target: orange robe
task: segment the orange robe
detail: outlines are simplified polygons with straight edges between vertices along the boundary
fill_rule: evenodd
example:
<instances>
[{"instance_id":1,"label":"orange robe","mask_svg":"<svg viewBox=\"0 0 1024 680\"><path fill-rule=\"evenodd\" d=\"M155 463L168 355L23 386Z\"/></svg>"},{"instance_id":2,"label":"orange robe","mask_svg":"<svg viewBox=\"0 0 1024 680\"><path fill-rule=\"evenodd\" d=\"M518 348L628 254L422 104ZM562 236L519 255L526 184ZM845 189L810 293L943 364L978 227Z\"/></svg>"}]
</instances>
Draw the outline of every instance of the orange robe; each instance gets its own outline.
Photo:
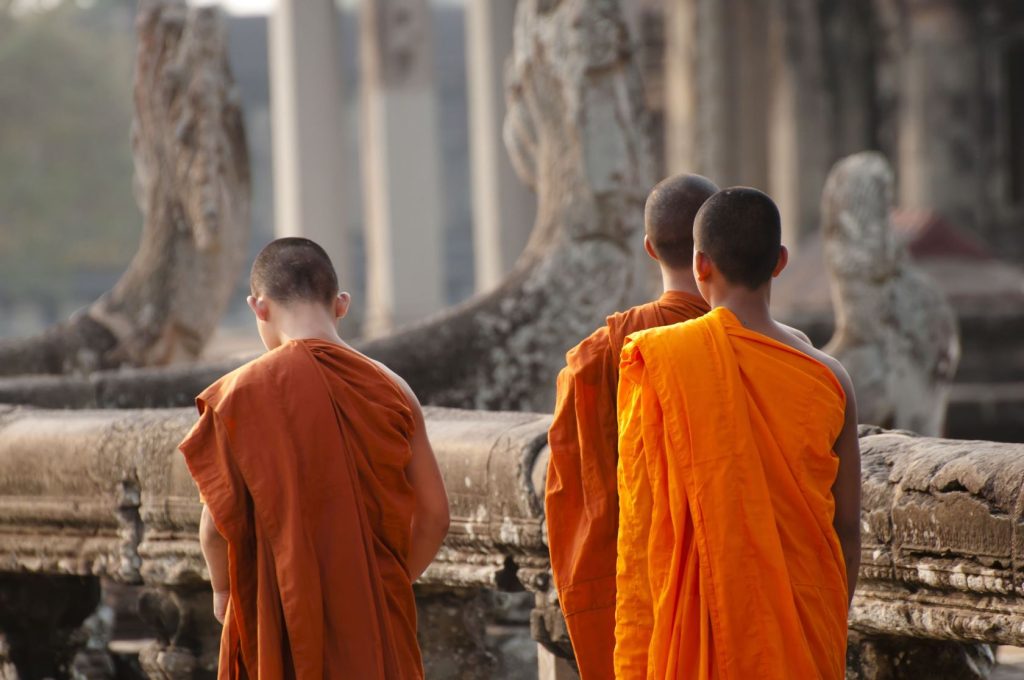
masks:
<instances>
[{"instance_id":1,"label":"orange robe","mask_svg":"<svg viewBox=\"0 0 1024 680\"><path fill-rule=\"evenodd\" d=\"M229 545L230 601L222 636L218 678L407 680L424 677L416 633L415 601L406 562L410 547L414 494L404 471L411 457L410 440L414 425L409 403L402 390L371 361L352 350L317 340L292 341L220 379L197 398L200 419L180 447L215 523Z\"/></svg>"},{"instance_id":2,"label":"orange robe","mask_svg":"<svg viewBox=\"0 0 1024 680\"><path fill-rule=\"evenodd\" d=\"M623 349L619 395L619 454L620 530L618 548L615 667L619 679L840 680L844 677L847 624L847 584L841 545L833 528L834 502L831 490L839 467L833 448L844 422L845 393L830 369L813 358L743 327L731 312L720 307L699 320L634 334Z\"/></svg>"},{"instance_id":3,"label":"orange robe","mask_svg":"<svg viewBox=\"0 0 1024 680\"><path fill-rule=\"evenodd\" d=\"M696 318L710 310L701 297L671 290L658 300L609 317L608 322L567 354L567 366L560 374L554 420L549 433L550 459L546 484L546 512L552 569L582 680L600 680L613 678L616 540L618 517L616 482L617 446L616 401L619 356L626 336L636 331Z\"/></svg>"}]
</instances>

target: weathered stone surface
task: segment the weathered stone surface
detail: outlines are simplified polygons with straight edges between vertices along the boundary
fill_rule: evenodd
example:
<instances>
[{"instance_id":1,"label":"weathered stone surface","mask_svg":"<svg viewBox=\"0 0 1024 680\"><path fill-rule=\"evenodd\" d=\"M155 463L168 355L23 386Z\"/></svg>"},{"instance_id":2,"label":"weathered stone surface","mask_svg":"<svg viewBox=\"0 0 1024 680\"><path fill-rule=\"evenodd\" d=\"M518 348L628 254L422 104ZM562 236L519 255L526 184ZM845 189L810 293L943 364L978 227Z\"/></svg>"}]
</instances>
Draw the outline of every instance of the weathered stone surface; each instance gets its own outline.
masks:
<instances>
[{"instance_id":1,"label":"weathered stone surface","mask_svg":"<svg viewBox=\"0 0 1024 680\"><path fill-rule=\"evenodd\" d=\"M505 138L518 173L538 192L538 214L529 245L511 274L496 290L387 337L358 344L359 348L393 368L408 381L423 401L432 405L515 410L545 410L554 404L554 378L563 364L564 352L603 321L604 317L638 299L646 278L637 276L644 253L638 248L644 198L654 182L640 78L634 64L626 28L615 2L524 0L517 7L514 52L507 91L510 103L505 125ZM73 406L182 406L222 371L199 367L165 377L158 373L99 377L102 388L75 380L44 385L0 383L0 401ZM133 383L146 381L142 391Z\"/></svg>"},{"instance_id":2,"label":"weathered stone surface","mask_svg":"<svg viewBox=\"0 0 1024 680\"><path fill-rule=\"evenodd\" d=\"M175 446L196 417L190 408L155 411L49 411L0 407L0 573L90 577L102 575L150 586L147 620L163 633L145 663L164 663L161 677L186 677L170 670L192 664L197 669L211 669L209 632L198 617L209 616L208 579L196 539L200 509L195 489ZM862 580L850 617L851 629L874 642L856 653L866 655L900 638L909 658L916 656L911 639L968 643L968 647L943 647L976 663L985 656L973 643L1024 645L1024 445L934 439L866 427L861 431L864 483ZM481 589L536 592L538 607L531 619L535 637L555 652L569 656L564 629L550 591L541 499L549 416L526 413L473 412L427 408L427 425L451 496L453 526L439 558L418 584L422 594L452 593L465 599ZM464 658L487 665L491 651L470 640ZM454 626L442 596L434 615ZM894 674L859 677L924 677Z\"/></svg>"},{"instance_id":3,"label":"weathered stone surface","mask_svg":"<svg viewBox=\"0 0 1024 680\"><path fill-rule=\"evenodd\" d=\"M194 585L207 579L196 539L200 507L196 490L176 446L196 419L194 409L95 411L40 411L22 408L0 409L0 573L25 571L111 577L124 582L174 586ZM464 587L543 588L547 582L530 558L545 555L541 499L534 486L534 464L545 446L549 416L526 413L487 413L427 408L428 431L443 469L451 503L452 527L441 555L423 578L422 583ZM518 559L528 566L526 583L519 584Z\"/></svg>"},{"instance_id":4,"label":"weathered stone surface","mask_svg":"<svg viewBox=\"0 0 1024 680\"><path fill-rule=\"evenodd\" d=\"M905 433L862 430L863 488L861 581L850 617L851 628L868 635L896 635L954 641L967 640L1024 645L1024 561L1022 513L1024 509L1024 445L930 439Z\"/></svg>"},{"instance_id":5,"label":"weathered stone surface","mask_svg":"<svg viewBox=\"0 0 1024 680\"><path fill-rule=\"evenodd\" d=\"M157 641L140 654L141 667L153 678L214 677L218 629L212 618L208 578L198 542L200 507L196 490L176 446L196 418L194 409L41 411L0 406L0 575L36 574L78 578L100 576L149 586L140 603L141 616L156 633ZM486 644L482 623L490 612L482 593L489 589L514 591L546 589L548 583L542 512L535 472L538 457L545 448L549 416L526 413L489 413L427 408L428 432L443 469L452 507L452 527L441 554L418 584L426 661L442 677L492 677L487 669L503 667L504 659ZM459 673L447 673L454 661Z\"/></svg>"},{"instance_id":6,"label":"weathered stone surface","mask_svg":"<svg viewBox=\"0 0 1024 680\"><path fill-rule=\"evenodd\" d=\"M860 421L937 436L943 433L950 388L958 364L960 349L956 317L935 283L910 263L902 245L895 239L889 220L893 191L893 173L882 155L868 152L852 155L836 164L829 175L822 198L824 250L836 315L836 333L825 350L842 361L855 385Z\"/></svg>"},{"instance_id":7,"label":"weathered stone surface","mask_svg":"<svg viewBox=\"0 0 1024 680\"><path fill-rule=\"evenodd\" d=\"M181 360L194 360L212 334L227 305L245 254L249 231L249 168L242 118L228 66L224 30L216 10L187 8L182 0L142 0L138 12L134 92L135 112L132 131L136 198L144 217L140 249L114 288L70 320L36 337L0 342L0 375L51 373L83 373L122 366L162 365Z\"/></svg>"}]
</instances>

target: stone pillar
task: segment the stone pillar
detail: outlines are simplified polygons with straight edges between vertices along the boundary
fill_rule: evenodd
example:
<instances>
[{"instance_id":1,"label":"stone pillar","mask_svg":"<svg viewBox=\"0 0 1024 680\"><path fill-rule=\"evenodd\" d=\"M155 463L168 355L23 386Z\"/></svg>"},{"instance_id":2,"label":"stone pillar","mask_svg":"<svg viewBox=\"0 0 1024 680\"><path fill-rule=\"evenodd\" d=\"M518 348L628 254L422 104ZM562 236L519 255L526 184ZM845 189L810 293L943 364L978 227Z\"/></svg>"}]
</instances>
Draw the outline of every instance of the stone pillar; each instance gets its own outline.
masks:
<instances>
[{"instance_id":1,"label":"stone pillar","mask_svg":"<svg viewBox=\"0 0 1024 680\"><path fill-rule=\"evenodd\" d=\"M367 335L379 335L398 325L421 318L444 307L442 193L439 133L434 95L431 9L428 0L363 0L361 14L362 146L368 289Z\"/></svg>"},{"instance_id":2,"label":"stone pillar","mask_svg":"<svg viewBox=\"0 0 1024 680\"><path fill-rule=\"evenodd\" d=\"M474 238L475 282L478 292L494 288L510 270L525 246L530 234L536 210L536 198L515 173L504 145L502 131L505 109L504 78L506 62L512 52L515 0L473 0L465 4L466 49Z\"/></svg>"},{"instance_id":3,"label":"stone pillar","mask_svg":"<svg viewBox=\"0 0 1024 680\"><path fill-rule=\"evenodd\" d=\"M981 90L980 60L971 20L954 1L945 0L941 2L909 2L903 55L898 148L899 205L906 208L935 210L956 225L967 228L974 228L976 204L984 194L979 175L978 108L984 101Z\"/></svg>"},{"instance_id":4,"label":"stone pillar","mask_svg":"<svg viewBox=\"0 0 1024 680\"><path fill-rule=\"evenodd\" d=\"M352 285L345 280L349 270L349 233L342 200L344 183L343 143L344 115L342 104L342 76L337 37L337 12L333 0L278 0L270 20L269 45L275 216L275 236L304 236L319 242L332 258L344 285Z\"/></svg>"},{"instance_id":5,"label":"stone pillar","mask_svg":"<svg viewBox=\"0 0 1024 680\"><path fill-rule=\"evenodd\" d=\"M802 236L815 230L819 222L821 192L833 154L828 132L829 102L825 88L821 23L816 0L777 0L772 3L769 27L772 79L771 97L768 101L768 192L776 201L782 217L783 241L792 251L796 250Z\"/></svg>"},{"instance_id":6,"label":"stone pillar","mask_svg":"<svg viewBox=\"0 0 1024 680\"><path fill-rule=\"evenodd\" d=\"M681 0L666 4L666 31L665 88L667 163L668 173L699 172L723 186L739 184L767 188L767 150L765 108L770 89L765 26L768 13L768 0Z\"/></svg>"},{"instance_id":7,"label":"stone pillar","mask_svg":"<svg viewBox=\"0 0 1024 680\"><path fill-rule=\"evenodd\" d=\"M732 24L729 20L730 2L723 0L675 0L666 4L666 62L665 84L666 164L668 173L698 172L723 185L734 184L737 172L732 142L735 136L735 104L732 90L733 58Z\"/></svg>"},{"instance_id":8,"label":"stone pillar","mask_svg":"<svg viewBox=\"0 0 1024 680\"><path fill-rule=\"evenodd\" d=\"M538 680L576 680L580 677L578 673L566 659L557 656L541 645L538 645Z\"/></svg>"}]
</instances>

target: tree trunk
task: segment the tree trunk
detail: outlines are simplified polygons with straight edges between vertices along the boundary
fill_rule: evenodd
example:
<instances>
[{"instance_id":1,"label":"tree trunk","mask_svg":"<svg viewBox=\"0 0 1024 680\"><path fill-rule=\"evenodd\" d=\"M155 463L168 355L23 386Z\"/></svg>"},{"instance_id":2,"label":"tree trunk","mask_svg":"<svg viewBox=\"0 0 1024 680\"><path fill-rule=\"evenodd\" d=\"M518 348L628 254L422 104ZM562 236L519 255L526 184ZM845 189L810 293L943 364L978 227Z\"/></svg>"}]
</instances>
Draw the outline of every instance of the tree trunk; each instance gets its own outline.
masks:
<instances>
[{"instance_id":1,"label":"tree trunk","mask_svg":"<svg viewBox=\"0 0 1024 680\"><path fill-rule=\"evenodd\" d=\"M140 246L129 267L113 289L71 319L35 337L0 342L0 375L83 373L126 366L157 366L198 357L227 306L245 256L249 230L249 168L243 125L226 56L226 39L219 15L213 10L187 9L183 2L143 0L138 9L134 92L135 114L131 139L135 168L135 194L144 219Z\"/></svg>"},{"instance_id":2,"label":"tree trunk","mask_svg":"<svg viewBox=\"0 0 1024 680\"><path fill-rule=\"evenodd\" d=\"M564 363L564 352L599 326L607 315L647 295L649 279L640 274L643 202L653 181L647 122L641 88L618 3L583 0L520 0L516 16L514 55L510 64L505 139L517 171L538 193L538 215L529 244L510 276L494 291L385 338L357 343L361 350L382 361L408 380L421 399L429 404L488 409L549 410L553 404L555 377ZM200 387L227 367L175 368L169 375L149 371L52 382L0 381L0 401L79 406L163 406L188 404Z\"/></svg>"}]
</instances>

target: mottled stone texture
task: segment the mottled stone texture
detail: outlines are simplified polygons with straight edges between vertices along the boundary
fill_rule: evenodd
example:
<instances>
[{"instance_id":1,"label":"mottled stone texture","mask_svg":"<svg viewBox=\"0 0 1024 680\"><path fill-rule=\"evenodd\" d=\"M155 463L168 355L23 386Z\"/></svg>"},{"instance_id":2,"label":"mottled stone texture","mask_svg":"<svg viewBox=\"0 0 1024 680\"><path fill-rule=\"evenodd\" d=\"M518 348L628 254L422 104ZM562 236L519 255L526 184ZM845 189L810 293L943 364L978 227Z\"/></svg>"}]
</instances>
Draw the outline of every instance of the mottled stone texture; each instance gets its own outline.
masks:
<instances>
[{"instance_id":1,"label":"mottled stone texture","mask_svg":"<svg viewBox=\"0 0 1024 680\"><path fill-rule=\"evenodd\" d=\"M24 579L58 583L69 580L96 589L92 600L66 597L66 606L76 606L72 616L61 607L44 605L37 618L3 615L14 607L0 606L0 637L5 636L15 663L23 664L35 645L47 646L51 657L69 660L89 636L75 631L98 604L98 577L147 586L138 613L154 632L156 642L141 653L139 662L151 678L213 678L219 630L212 617L208 578L198 542L199 503L196 490L176 446L196 418L194 409L78 411L41 411L0 406L0 604L14 598L39 597L25 588ZM484 640L486 623L494 610L488 591L545 592L548 585L542 511L535 472L546 441L549 416L527 413L487 413L428 408L428 431L444 473L452 508L452 527L441 554L417 585L425 663L440 678L501 677L505 656ZM54 626L53 616L69 623Z\"/></svg>"},{"instance_id":2,"label":"mottled stone texture","mask_svg":"<svg viewBox=\"0 0 1024 680\"><path fill-rule=\"evenodd\" d=\"M517 170L538 195L538 213L531 240L513 272L497 289L406 330L356 346L401 374L426 404L488 409L543 410L553 406L555 376L563 364L564 352L599 325L607 315L637 301L648 282L636 277L641 259L642 205L654 181L640 78L635 67L627 33L617 2L580 0L523 0L517 5L514 54L510 65L507 93L509 104L504 135ZM54 381L0 381L0 401L69 406L184 406L226 366L179 369L168 374L152 371L126 376L106 374L95 378Z\"/></svg>"},{"instance_id":3,"label":"mottled stone texture","mask_svg":"<svg viewBox=\"0 0 1024 680\"><path fill-rule=\"evenodd\" d=\"M857 632L849 645L850 678L884 680L890 678L986 678L993 663L990 643L1024 645L1024 555L1020 547L1024 538L1024 445L932 439L862 427L864 485L861 581L850 617L851 629Z\"/></svg>"},{"instance_id":4,"label":"mottled stone texture","mask_svg":"<svg viewBox=\"0 0 1024 680\"><path fill-rule=\"evenodd\" d=\"M200 504L176 445L196 417L190 408L155 411L44 411L0 406L0 598L19 597L18 578L80 579L88 590L99 576L148 586L140 607L159 641L139 659L153 678L203 677L214 669L217 638L197 535ZM1024 445L934 439L862 427L864 490L861 584L851 614L851 678L896 679L985 677L991 644L1024 645ZM418 585L427 666L446 677L485 677L502 662L479 638L489 608L483 590L533 591L538 601L530 622L535 638L560 656L571 655L563 624L551 596L541 502L549 415L427 409L427 423L451 498L453 526L440 556ZM1 628L15 660L26 652L21 641L50 639L21 633L22 627L53 629L50 623L9 616ZM66 603L81 603L54 647L73 639L72 632L97 604L75 596Z\"/></svg>"},{"instance_id":5,"label":"mottled stone texture","mask_svg":"<svg viewBox=\"0 0 1024 680\"><path fill-rule=\"evenodd\" d=\"M564 352L611 313L625 305L633 283L645 194L653 183L640 78L634 66L627 32L616 2L520 0L516 13L514 51L508 72L505 139L517 172L538 194L538 217L525 252L508 278L497 289L419 325L361 346L365 352L387 364L408 380L422 400L430 404L489 409L539 410L553 405L555 375L562 365Z\"/></svg>"},{"instance_id":6,"label":"mottled stone texture","mask_svg":"<svg viewBox=\"0 0 1024 680\"><path fill-rule=\"evenodd\" d=\"M70 320L36 337L0 342L0 375L82 373L125 366L149 366L196 359L225 310L246 253L249 231L249 166L241 114L227 62L225 33L218 13L211 9L188 9L182 0L141 0L138 12L134 91L135 113L131 138L135 169L135 194L144 218L139 250L114 288Z\"/></svg>"},{"instance_id":7,"label":"mottled stone texture","mask_svg":"<svg viewBox=\"0 0 1024 680\"><path fill-rule=\"evenodd\" d=\"M852 377L856 392L860 422L910 430L935 437L943 434L947 405L961 350L955 314L934 282L911 263L904 249L893 233L889 219L893 193L893 173L882 155L868 152L852 155L836 164L829 175L821 201L825 258L836 315L836 333L825 350L842 361Z\"/></svg>"}]
</instances>

